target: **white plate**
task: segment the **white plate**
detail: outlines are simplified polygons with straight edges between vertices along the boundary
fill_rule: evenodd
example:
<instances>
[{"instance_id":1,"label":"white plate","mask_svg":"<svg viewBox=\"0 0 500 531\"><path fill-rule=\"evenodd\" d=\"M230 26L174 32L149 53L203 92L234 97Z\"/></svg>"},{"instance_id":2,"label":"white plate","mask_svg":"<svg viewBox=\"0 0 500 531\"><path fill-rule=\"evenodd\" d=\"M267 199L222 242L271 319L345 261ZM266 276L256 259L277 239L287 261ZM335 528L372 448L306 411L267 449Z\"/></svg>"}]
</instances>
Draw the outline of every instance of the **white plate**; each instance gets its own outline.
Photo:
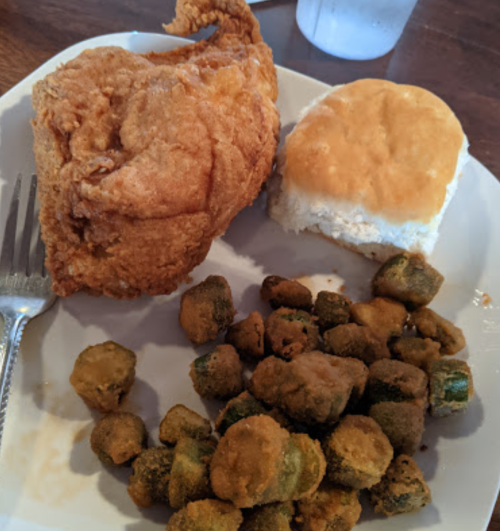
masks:
<instances>
[{"instance_id":1,"label":"white plate","mask_svg":"<svg viewBox=\"0 0 500 531\"><path fill-rule=\"evenodd\" d=\"M162 530L170 514L164 507L141 511L133 505L126 491L127 471L114 472L103 468L89 449L88 437L93 425L93 416L71 389L68 380L76 356L84 347L110 338L135 350L138 355L138 377L125 406L142 416L156 441L158 424L169 407L180 402L205 413L205 406L192 389L187 367L196 355L177 323L179 292L168 297L148 298L127 302L78 295L59 301L53 309L27 327L15 373L0 463L0 531ZM429 423L423 439L429 450L416 456L433 491L433 504L418 514L384 520L367 511L357 529L364 531L424 529L458 531L478 531L486 529L498 490L500 470L499 438L500 370L500 251L499 182L475 159L466 167L458 192L447 213L432 262L446 277L446 282L432 306L463 328L470 347L459 355L470 362L475 377L476 395L467 414ZM278 273L286 276L319 275L329 278L332 290L345 283L349 295L356 299L368 296L368 283L376 264L311 235L285 234L278 225L266 218L261 197L254 206L241 212L224 237L215 242L205 262L193 272L195 283L212 273L222 273L230 283L240 318L253 309L267 310L259 300L258 285L265 274ZM0 99L0 228L4 226L13 180L18 172L28 174L35 170L32 149L30 93L33 83L86 48L107 45L118 45L137 52L168 50L186 41L162 35L128 33L98 37L72 47L53 58ZM288 131L303 106L326 89L325 83L279 68L280 95L278 100L284 130ZM483 305L482 291L492 297L492 303Z\"/></svg>"}]
</instances>

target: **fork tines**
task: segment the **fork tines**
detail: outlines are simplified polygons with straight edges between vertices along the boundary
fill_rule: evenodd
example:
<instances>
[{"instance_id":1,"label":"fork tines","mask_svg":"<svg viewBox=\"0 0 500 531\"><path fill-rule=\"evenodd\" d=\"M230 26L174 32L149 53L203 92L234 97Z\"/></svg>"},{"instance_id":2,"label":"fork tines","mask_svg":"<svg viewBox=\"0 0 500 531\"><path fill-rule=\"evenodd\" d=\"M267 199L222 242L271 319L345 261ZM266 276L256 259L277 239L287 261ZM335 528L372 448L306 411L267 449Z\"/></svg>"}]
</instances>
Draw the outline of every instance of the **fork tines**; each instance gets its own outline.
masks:
<instances>
[{"instance_id":1,"label":"fork tines","mask_svg":"<svg viewBox=\"0 0 500 531\"><path fill-rule=\"evenodd\" d=\"M6 225L0 258L0 275L9 275L17 274L46 276L44 267L45 249L44 245L41 239L41 232L39 228L34 255L30 257L31 242L35 217L36 203L37 181L36 175L32 175L29 187L29 192L26 209L25 219L17 263L15 259L17 222L23 177L19 174L16 180Z\"/></svg>"}]
</instances>

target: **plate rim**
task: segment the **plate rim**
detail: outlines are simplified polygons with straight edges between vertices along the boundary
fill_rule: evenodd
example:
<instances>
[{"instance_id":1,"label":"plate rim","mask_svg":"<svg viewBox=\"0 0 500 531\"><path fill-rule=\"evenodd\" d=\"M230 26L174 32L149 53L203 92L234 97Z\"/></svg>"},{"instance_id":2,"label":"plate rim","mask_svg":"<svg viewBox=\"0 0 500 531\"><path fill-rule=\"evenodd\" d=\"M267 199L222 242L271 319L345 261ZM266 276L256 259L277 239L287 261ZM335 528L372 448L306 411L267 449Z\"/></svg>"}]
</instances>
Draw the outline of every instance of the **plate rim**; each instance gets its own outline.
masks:
<instances>
[{"instance_id":1,"label":"plate rim","mask_svg":"<svg viewBox=\"0 0 500 531\"><path fill-rule=\"evenodd\" d=\"M148 38L153 37L178 42L179 44L196 42L189 39L153 32L146 32L129 31L112 33L95 36L73 44L62 50L40 65L34 70L8 90L0 97L0 115L3 111L3 104L15 96L19 89L25 90L26 86L32 86L41 76L42 72L50 68L55 69L58 65L71 59L71 57L63 59L60 58L75 50L76 57L76 50L86 45L90 48L104 45L99 43L107 39L118 38L128 38L132 37L143 38ZM329 84L283 66L275 65L279 74L291 74L294 76L298 76L306 81L312 81L318 84L322 84L326 89L331 86ZM482 178L482 173L488 173L500 188L500 180L480 161L471 155L469 164L473 165L478 164L481 168L481 173L479 177ZM500 490L500 474L497 483L497 490L490 509L489 516L490 521ZM491 179L488 177L488 184L491 185Z\"/></svg>"}]
</instances>

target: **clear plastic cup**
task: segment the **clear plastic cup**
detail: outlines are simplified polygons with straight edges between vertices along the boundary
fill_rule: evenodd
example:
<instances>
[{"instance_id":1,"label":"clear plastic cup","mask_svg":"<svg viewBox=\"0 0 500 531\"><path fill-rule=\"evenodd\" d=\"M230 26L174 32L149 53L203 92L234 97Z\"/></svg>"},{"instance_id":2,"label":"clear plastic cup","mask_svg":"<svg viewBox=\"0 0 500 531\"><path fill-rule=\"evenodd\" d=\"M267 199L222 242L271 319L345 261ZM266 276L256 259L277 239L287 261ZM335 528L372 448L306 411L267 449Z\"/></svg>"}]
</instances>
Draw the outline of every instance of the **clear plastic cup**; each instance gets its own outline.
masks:
<instances>
[{"instance_id":1,"label":"clear plastic cup","mask_svg":"<svg viewBox=\"0 0 500 531\"><path fill-rule=\"evenodd\" d=\"M306 38L317 47L328 53L342 58L358 60L366 60L378 58L392 50L400 37L417 1L418 0L298 0L296 16L299 27Z\"/></svg>"}]
</instances>

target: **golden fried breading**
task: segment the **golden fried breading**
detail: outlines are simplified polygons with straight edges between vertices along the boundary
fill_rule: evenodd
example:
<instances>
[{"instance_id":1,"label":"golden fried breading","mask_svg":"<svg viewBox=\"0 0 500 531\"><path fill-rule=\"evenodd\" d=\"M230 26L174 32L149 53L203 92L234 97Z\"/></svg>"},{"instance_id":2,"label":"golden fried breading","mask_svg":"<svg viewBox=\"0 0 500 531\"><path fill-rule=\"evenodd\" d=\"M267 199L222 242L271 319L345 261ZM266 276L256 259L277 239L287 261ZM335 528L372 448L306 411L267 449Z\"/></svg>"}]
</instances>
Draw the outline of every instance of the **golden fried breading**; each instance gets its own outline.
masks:
<instances>
[{"instance_id":1,"label":"golden fried breading","mask_svg":"<svg viewBox=\"0 0 500 531\"><path fill-rule=\"evenodd\" d=\"M298 309L309 311L312 309L312 293L307 287L295 280L291 280L277 275L266 276L262 284L260 292L263 300L269 302L273 309L277 309L283 307Z\"/></svg>"},{"instance_id":2,"label":"golden fried breading","mask_svg":"<svg viewBox=\"0 0 500 531\"><path fill-rule=\"evenodd\" d=\"M185 332L188 339L196 345L200 345L216 338L218 333L226 329L231 325L235 314L230 286L224 277L216 275L210 275L202 282L184 292L181 298L179 321Z\"/></svg>"},{"instance_id":3,"label":"golden fried breading","mask_svg":"<svg viewBox=\"0 0 500 531\"><path fill-rule=\"evenodd\" d=\"M466 341L462 330L447 319L441 316L429 308L422 307L411 313L411 321L415 326L421 336L431 339L441 344L440 353L444 355L453 355L466 347Z\"/></svg>"},{"instance_id":4,"label":"golden fried breading","mask_svg":"<svg viewBox=\"0 0 500 531\"><path fill-rule=\"evenodd\" d=\"M201 416L194 411L181 404L177 404L169 410L161 422L159 428L159 438L162 443L166 445L175 445L183 438L189 438L199 440L206 440L210 439L212 432L210 421Z\"/></svg>"},{"instance_id":5,"label":"golden fried breading","mask_svg":"<svg viewBox=\"0 0 500 531\"><path fill-rule=\"evenodd\" d=\"M424 415L425 411L417 405L407 402L389 402L385 401L372 405L369 411L369 416L375 420L389 440L396 454L402 453L410 456L414 454L421 442L424 430Z\"/></svg>"},{"instance_id":6,"label":"golden fried breading","mask_svg":"<svg viewBox=\"0 0 500 531\"><path fill-rule=\"evenodd\" d=\"M422 472L416 463L410 456L404 455L399 455L390 465L381 481L372 488L370 492L370 501L373 506L376 513L381 513L388 517L403 514L417 512L431 502L431 492L423 476Z\"/></svg>"},{"instance_id":7,"label":"golden fried breading","mask_svg":"<svg viewBox=\"0 0 500 531\"><path fill-rule=\"evenodd\" d=\"M354 323L350 323L337 326L326 331L323 336L325 350L337 356L357 358L369 365L375 361L381 359L390 358L390 352L385 342L380 339L368 326L361 326Z\"/></svg>"},{"instance_id":8,"label":"golden fried breading","mask_svg":"<svg viewBox=\"0 0 500 531\"><path fill-rule=\"evenodd\" d=\"M202 398L227 400L238 395L243 391L245 383L243 373L244 368L236 351L231 345L222 344L217 346L212 352L198 358L191 363L190 376L195 390Z\"/></svg>"},{"instance_id":9,"label":"golden fried breading","mask_svg":"<svg viewBox=\"0 0 500 531\"><path fill-rule=\"evenodd\" d=\"M112 341L107 341L101 344L90 346L80 353L76 360L69 380L75 391L82 399L89 408L95 409L101 413L105 413L116 410L133 385L135 377L136 356L134 352Z\"/></svg>"},{"instance_id":10,"label":"golden fried breading","mask_svg":"<svg viewBox=\"0 0 500 531\"><path fill-rule=\"evenodd\" d=\"M230 503L209 499L188 503L186 507L174 514L168 522L166 530L169 531L238 531L243 519L241 512Z\"/></svg>"},{"instance_id":11,"label":"golden fried breading","mask_svg":"<svg viewBox=\"0 0 500 531\"><path fill-rule=\"evenodd\" d=\"M323 442L323 448L327 462L327 471L328 479L337 484L356 489L370 488L379 482L390 464L393 457L393 449L387 437L379 426L372 418L359 415L347 415L341 421L333 432Z\"/></svg>"},{"instance_id":12,"label":"golden fried breading","mask_svg":"<svg viewBox=\"0 0 500 531\"><path fill-rule=\"evenodd\" d=\"M351 316L354 322L360 325L366 326L370 328L374 334L378 336L384 343L393 337L397 337L401 336L408 317L408 312L403 304L387 298L377 297L365 303L357 303L352 305L350 309Z\"/></svg>"},{"instance_id":13,"label":"golden fried breading","mask_svg":"<svg viewBox=\"0 0 500 531\"><path fill-rule=\"evenodd\" d=\"M326 466L325 460L319 444L304 434L291 434L269 416L261 415L243 419L231 426L221 439L211 461L211 480L212 488L216 496L222 499L231 501L236 507L247 508L272 502L297 500L309 495L316 490L324 475Z\"/></svg>"},{"instance_id":14,"label":"golden fried breading","mask_svg":"<svg viewBox=\"0 0 500 531\"><path fill-rule=\"evenodd\" d=\"M259 506L245 514L244 521L240 531L291 531L291 524L295 511L293 502L284 502L280 503L268 504Z\"/></svg>"},{"instance_id":15,"label":"golden fried breading","mask_svg":"<svg viewBox=\"0 0 500 531\"><path fill-rule=\"evenodd\" d=\"M318 328L315 323L315 318L305 311L281 307L268 316L265 322L265 345L271 352L278 356L289 359L304 352L315 350L318 346L320 341L320 337Z\"/></svg>"},{"instance_id":16,"label":"golden fried breading","mask_svg":"<svg viewBox=\"0 0 500 531\"><path fill-rule=\"evenodd\" d=\"M333 357L317 351L297 355L292 361L288 362L275 357L266 358L257 367L252 376L250 389L254 396L272 406L278 407L293 419L307 424L332 423L337 421L344 410L350 397L354 383L353 377L345 367L340 367Z\"/></svg>"},{"instance_id":17,"label":"golden fried breading","mask_svg":"<svg viewBox=\"0 0 500 531\"><path fill-rule=\"evenodd\" d=\"M297 507L297 511L298 515L296 519L301 531L349 531L354 528L360 517L362 508L358 498L358 492L354 489L332 485L328 483L323 483L318 490L309 497L299 501Z\"/></svg>"},{"instance_id":18,"label":"golden fried breading","mask_svg":"<svg viewBox=\"0 0 500 531\"><path fill-rule=\"evenodd\" d=\"M91 433L90 442L92 450L105 465L116 467L120 467L129 466L134 459L147 447L148 434L144 423L141 418L134 414L129 412L112 412L103 417L96 425Z\"/></svg>"},{"instance_id":19,"label":"golden fried breading","mask_svg":"<svg viewBox=\"0 0 500 531\"><path fill-rule=\"evenodd\" d=\"M140 55L113 46L87 50L36 84L33 91L35 152L39 182L40 218L47 254L46 265L53 278L53 289L58 295L67 296L79 291L121 298L135 298L143 292L153 295L171 293L205 257L214 238L224 232L235 215L254 200L271 170L279 132L279 116L276 107L277 83L271 50L262 42L258 24L244 0L180 0L176 19L166 31L183 35L217 21L220 27L209 39L168 52Z\"/></svg>"},{"instance_id":20,"label":"golden fried breading","mask_svg":"<svg viewBox=\"0 0 500 531\"><path fill-rule=\"evenodd\" d=\"M131 498L136 505L143 508L148 508L158 504L169 504L169 488L170 476L174 455L174 449L163 447L145 449L133 462L133 473L129 478L128 492Z\"/></svg>"},{"instance_id":21,"label":"golden fried breading","mask_svg":"<svg viewBox=\"0 0 500 531\"><path fill-rule=\"evenodd\" d=\"M265 331L263 318L259 312L255 311L248 315L248 317L230 326L225 337L225 342L234 346L240 355L244 356L250 359L256 359L264 357L264 333Z\"/></svg>"}]
</instances>

